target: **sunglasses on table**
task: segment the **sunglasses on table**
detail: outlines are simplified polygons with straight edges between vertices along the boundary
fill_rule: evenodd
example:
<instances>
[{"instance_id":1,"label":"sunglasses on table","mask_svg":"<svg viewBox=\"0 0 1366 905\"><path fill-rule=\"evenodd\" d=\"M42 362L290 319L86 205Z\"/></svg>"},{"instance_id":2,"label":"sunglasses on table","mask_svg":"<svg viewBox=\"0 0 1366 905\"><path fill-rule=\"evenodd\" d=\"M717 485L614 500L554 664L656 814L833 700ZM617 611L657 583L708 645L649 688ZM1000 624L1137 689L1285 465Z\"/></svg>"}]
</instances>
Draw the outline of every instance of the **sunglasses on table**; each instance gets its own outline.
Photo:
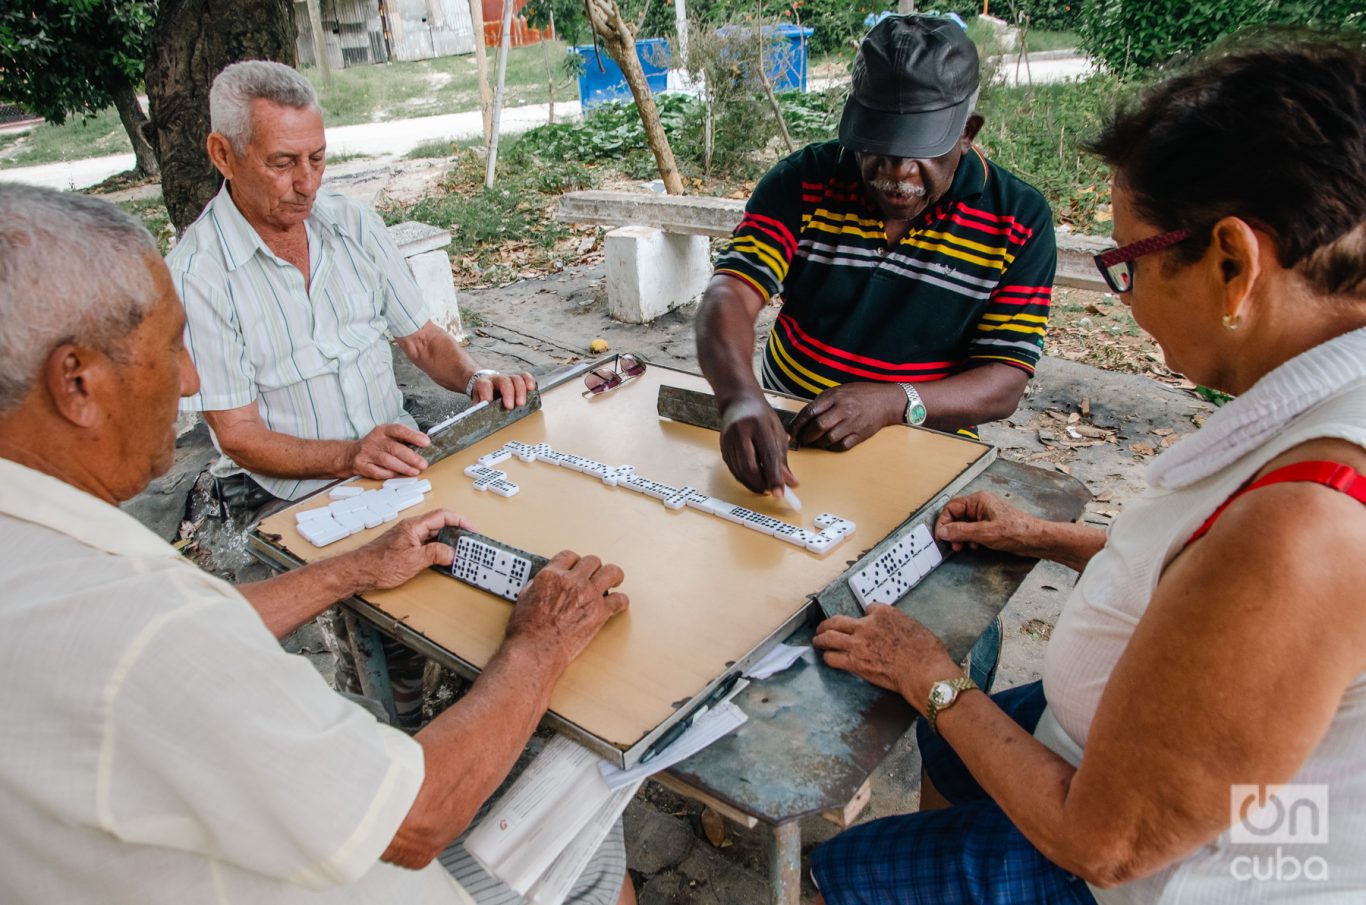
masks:
<instances>
[{"instance_id":1,"label":"sunglasses on table","mask_svg":"<svg viewBox=\"0 0 1366 905\"><path fill-rule=\"evenodd\" d=\"M646 365L642 360L631 354L618 354L610 367L604 366L589 371L584 377L586 391L580 395L586 397L600 395L617 388L630 380L640 376L646 372Z\"/></svg>"},{"instance_id":2,"label":"sunglasses on table","mask_svg":"<svg viewBox=\"0 0 1366 905\"><path fill-rule=\"evenodd\" d=\"M1126 293L1133 287L1133 262L1139 258L1174 246L1190 238L1190 230L1179 229L1158 235L1095 255L1094 260L1107 285L1116 293Z\"/></svg>"}]
</instances>

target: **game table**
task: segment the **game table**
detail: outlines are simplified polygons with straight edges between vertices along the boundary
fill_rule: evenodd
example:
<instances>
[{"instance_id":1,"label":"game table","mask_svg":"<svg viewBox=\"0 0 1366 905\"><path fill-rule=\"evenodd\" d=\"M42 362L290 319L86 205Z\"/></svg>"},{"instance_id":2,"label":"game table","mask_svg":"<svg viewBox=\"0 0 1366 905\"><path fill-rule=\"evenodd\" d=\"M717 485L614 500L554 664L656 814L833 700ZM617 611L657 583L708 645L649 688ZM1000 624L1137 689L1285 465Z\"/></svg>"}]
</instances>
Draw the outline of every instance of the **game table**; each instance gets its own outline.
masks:
<instances>
[{"instance_id":1,"label":"game table","mask_svg":"<svg viewBox=\"0 0 1366 905\"><path fill-rule=\"evenodd\" d=\"M916 428L889 428L847 453L795 450L789 460L802 485L803 513L794 513L736 483L721 461L716 432L659 418L654 408L660 384L707 389L701 377L658 367L602 396L583 398L578 378L592 363L545 381L543 408L427 469L433 488L420 511L444 505L468 515L482 533L547 556L567 547L622 564L632 609L613 620L569 669L551 698L551 723L604 752L634 761L683 712L778 641L806 645L821 616L813 597L912 514L943 501L945 490L990 489L1026 510L1057 521L1077 519L1090 495L1074 478L997 459L973 478L972 464L990 462L983 445ZM800 888L800 817L821 812L845 826L866 802L868 778L916 716L905 702L846 673L828 669L810 652L791 669L743 689L733 700L750 718L744 726L661 776L667 786L703 801L744 826L770 825L770 892L775 903L796 903ZM605 463L629 463L656 480L688 486L777 518L808 524L817 513L832 512L857 523L856 533L821 556L698 511L668 511L656 501L552 466L514 461L499 465L521 489L513 498L475 492L463 469L510 439L543 444ZM510 604L444 576L429 572L398 588L345 602L357 622L390 635L466 676L476 674L500 642ZM987 551L965 551L951 556L897 604L934 631L960 660L1028 574L1034 561ZM373 529L317 551L294 532L292 510L327 503L325 494L265 519L251 535L251 550L277 567L288 567L358 546L382 529ZM368 656L363 678L382 696L385 681L378 643L364 643ZM800 408L800 401L773 397L776 407Z\"/></svg>"}]
</instances>

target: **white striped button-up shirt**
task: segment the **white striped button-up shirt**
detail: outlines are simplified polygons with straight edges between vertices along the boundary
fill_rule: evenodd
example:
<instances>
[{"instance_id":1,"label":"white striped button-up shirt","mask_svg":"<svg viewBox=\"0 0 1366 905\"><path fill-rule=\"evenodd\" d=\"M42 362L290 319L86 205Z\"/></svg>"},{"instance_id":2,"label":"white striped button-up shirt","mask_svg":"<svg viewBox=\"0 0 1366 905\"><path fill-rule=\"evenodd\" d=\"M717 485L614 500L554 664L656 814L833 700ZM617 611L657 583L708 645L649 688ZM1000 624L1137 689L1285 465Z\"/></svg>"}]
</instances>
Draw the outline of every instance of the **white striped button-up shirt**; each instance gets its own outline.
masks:
<instances>
[{"instance_id":1,"label":"white striped button-up shirt","mask_svg":"<svg viewBox=\"0 0 1366 905\"><path fill-rule=\"evenodd\" d=\"M299 269L274 254L238 210L225 184L166 259L187 314L185 340L200 377L201 391L181 401L182 411L222 411L256 402L268 429L304 439L357 440L382 423L416 424L403 410L385 330L402 337L420 329L429 318L427 305L399 250L387 236L383 223L372 211L326 187L320 189L307 223L311 277L307 286ZM328 481L270 477L252 473L252 477L278 498L296 499L325 485Z\"/></svg>"}]
</instances>

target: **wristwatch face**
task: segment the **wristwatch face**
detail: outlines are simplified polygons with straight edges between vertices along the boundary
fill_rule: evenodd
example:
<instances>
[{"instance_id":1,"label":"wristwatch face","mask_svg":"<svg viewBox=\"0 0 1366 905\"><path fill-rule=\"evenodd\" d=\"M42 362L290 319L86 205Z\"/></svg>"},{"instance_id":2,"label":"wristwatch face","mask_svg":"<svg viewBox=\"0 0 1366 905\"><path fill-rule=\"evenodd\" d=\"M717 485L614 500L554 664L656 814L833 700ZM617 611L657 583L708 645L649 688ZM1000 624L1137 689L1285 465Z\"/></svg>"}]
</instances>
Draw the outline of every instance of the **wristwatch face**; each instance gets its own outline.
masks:
<instances>
[{"instance_id":1,"label":"wristwatch face","mask_svg":"<svg viewBox=\"0 0 1366 905\"><path fill-rule=\"evenodd\" d=\"M927 414L925 406L921 403L913 403L908 410L909 415L907 420L910 425L914 426L922 424L926 420Z\"/></svg>"},{"instance_id":2,"label":"wristwatch face","mask_svg":"<svg viewBox=\"0 0 1366 905\"><path fill-rule=\"evenodd\" d=\"M934 684L931 689L930 696L931 702L937 707L943 707L952 701L956 695L955 689L947 682L940 682Z\"/></svg>"}]
</instances>

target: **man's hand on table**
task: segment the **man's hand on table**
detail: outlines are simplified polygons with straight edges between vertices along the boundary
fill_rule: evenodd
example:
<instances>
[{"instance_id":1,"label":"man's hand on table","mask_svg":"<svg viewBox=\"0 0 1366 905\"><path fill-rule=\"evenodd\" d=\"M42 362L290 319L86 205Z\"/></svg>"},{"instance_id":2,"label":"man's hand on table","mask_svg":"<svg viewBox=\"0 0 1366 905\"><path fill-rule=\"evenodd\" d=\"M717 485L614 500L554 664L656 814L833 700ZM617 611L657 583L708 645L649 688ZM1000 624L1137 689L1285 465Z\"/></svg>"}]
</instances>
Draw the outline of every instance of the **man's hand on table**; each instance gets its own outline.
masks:
<instances>
[{"instance_id":1,"label":"man's hand on table","mask_svg":"<svg viewBox=\"0 0 1366 905\"><path fill-rule=\"evenodd\" d=\"M583 556L567 550L556 554L522 591L516 602L506 630L507 642L529 641L541 647L547 655L561 657L560 667L564 667L582 652L608 620L628 607L629 601L625 594L613 591L625 578L622 569L614 564L605 564L596 556Z\"/></svg>"},{"instance_id":2,"label":"man's hand on table","mask_svg":"<svg viewBox=\"0 0 1366 905\"><path fill-rule=\"evenodd\" d=\"M528 393L537 387L535 378L528 372L491 375L482 377L475 382L470 395L473 403L492 401L495 394L500 398L505 409L509 410L525 404Z\"/></svg>"},{"instance_id":3,"label":"man's hand on table","mask_svg":"<svg viewBox=\"0 0 1366 905\"><path fill-rule=\"evenodd\" d=\"M449 510L438 509L416 517L401 520L383 534L351 553L341 555L349 559L348 565L355 570L356 593L397 587L431 566L450 566L454 559L454 550L445 544L432 541L444 527L473 527L465 518Z\"/></svg>"},{"instance_id":4,"label":"man's hand on table","mask_svg":"<svg viewBox=\"0 0 1366 905\"><path fill-rule=\"evenodd\" d=\"M745 394L721 407L721 448L723 459L734 477L750 490L761 494L799 484L785 461L789 439L785 428L762 394Z\"/></svg>"},{"instance_id":5,"label":"man's hand on table","mask_svg":"<svg viewBox=\"0 0 1366 905\"><path fill-rule=\"evenodd\" d=\"M798 445L838 451L847 450L868 439L884 427L902 422L906 406L906 395L899 385L880 382L852 382L826 389L797 415L791 426L790 435Z\"/></svg>"},{"instance_id":6,"label":"man's hand on table","mask_svg":"<svg viewBox=\"0 0 1366 905\"><path fill-rule=\"evenodd\" d=\"M382 424L370 431L366 436L351 442L348 451L346 470L352 475L379 480L384 480L396 477L411 477L417 475L428 466L426 460L409 446L424 448L431 443L426 434L401 424Z\"/></svg>"},{"instance_id":7,"label":"man's hand on table","mask_svg":"<svg viewBox=\"0 0 1366 905\"><path fill-rule=\"evenodd\" d=\"M819 623L812 644L824 652L825 663L833 668L848 671L879 687L898 693L920 712L927 706L929 689L933 683L962 673L937 637L918 621L894 607L883 604L872 604L863 617L834 616Z\"/></svg>"}]
</instances>

